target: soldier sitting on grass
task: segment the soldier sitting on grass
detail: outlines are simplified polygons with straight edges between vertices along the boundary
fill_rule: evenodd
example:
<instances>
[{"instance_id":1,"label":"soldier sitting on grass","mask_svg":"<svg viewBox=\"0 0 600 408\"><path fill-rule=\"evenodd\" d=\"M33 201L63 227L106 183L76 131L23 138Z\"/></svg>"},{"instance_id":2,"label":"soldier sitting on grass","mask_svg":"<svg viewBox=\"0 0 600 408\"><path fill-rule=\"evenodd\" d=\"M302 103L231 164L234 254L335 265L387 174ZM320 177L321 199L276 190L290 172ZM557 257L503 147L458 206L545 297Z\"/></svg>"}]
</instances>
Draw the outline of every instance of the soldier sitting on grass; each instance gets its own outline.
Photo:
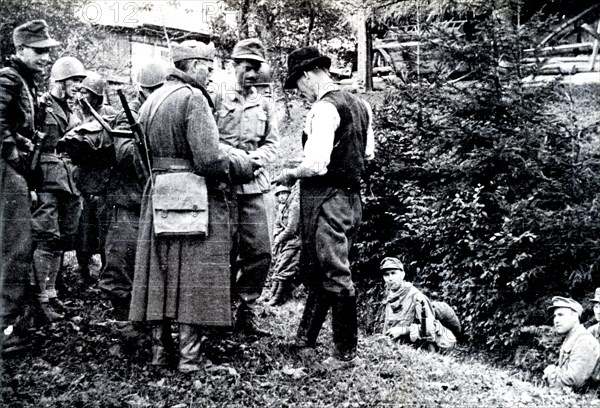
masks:
<instances>
[{"instance_id":1,"label":"soldier sitting on grass","mask_svg":"<svg viewBox=\"0 0 600 408\"><path fill-rule=\"evenodd\" d=\"M570 387L579 390L587 384L593 373L600 354L600 345L593 335L585 329L580 320L583 309L579 303L570 298L555 296L552 300L552 304L548 309L554 313L554 327L557 333L565 337L559 353L559 359L556 365L552 364L545 368L543 378L547 385L554 387Z\"/></svg>"},{"instance_id":2,"label":"soldier sitting on grass","mask_svg":"<svg viewBox=\"0 0 600 408\"><path fill-rule=\"evenodd\" d=\"M437 306L434 310L433 302L418 289L404 280L405 276L404 266L398 258L388 257L381 262L380 269L383 275L387 296L385 302L385 316L383 334L395 340L401 340L432 350L447 351L453 349L456 344L456 336L460 331L460 325L455 313L450 306L443 302L437 302Z\"/></svg>"}]
</instances>

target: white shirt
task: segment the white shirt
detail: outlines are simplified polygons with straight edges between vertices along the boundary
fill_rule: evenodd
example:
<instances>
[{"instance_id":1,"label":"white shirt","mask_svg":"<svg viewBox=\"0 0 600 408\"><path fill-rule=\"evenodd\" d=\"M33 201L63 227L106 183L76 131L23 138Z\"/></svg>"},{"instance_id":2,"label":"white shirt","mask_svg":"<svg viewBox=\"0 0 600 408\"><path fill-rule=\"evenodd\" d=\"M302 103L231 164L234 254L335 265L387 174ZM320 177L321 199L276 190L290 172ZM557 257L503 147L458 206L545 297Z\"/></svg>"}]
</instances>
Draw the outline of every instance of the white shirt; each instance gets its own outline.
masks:
<instances>
[{"instance_id":1,"label":"white shirt","mask_svg":"<svg viewBox=\"0 0 600 408\"><path fill-rule=\"evenodd\" d=\"M327 169L333 148L335 132L340 124L340 117L338 112L334 105L330 102L320 100L328 90L318 95L318 100L312 107L308 113L305 123L304 133L308 136L303 150L304 156L296 170L296 174L301 177L309 177L323 175L327 173ZM372 127L372 110L370 104L362 99L368 113L368 127L367 140L365 148L365 157L368 161L374 158L374 133Z\"/></svg>"}]
</instances>

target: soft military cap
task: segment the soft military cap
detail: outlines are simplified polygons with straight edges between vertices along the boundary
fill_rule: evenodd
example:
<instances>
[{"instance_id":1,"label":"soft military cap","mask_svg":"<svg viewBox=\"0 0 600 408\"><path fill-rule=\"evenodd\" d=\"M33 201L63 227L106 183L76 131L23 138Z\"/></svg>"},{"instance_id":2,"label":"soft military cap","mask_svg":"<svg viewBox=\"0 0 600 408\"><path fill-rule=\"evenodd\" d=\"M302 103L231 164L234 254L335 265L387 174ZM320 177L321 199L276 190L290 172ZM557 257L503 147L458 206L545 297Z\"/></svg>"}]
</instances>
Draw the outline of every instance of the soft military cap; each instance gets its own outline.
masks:
<instances>
[{"instance_id":1,"label":"soft military cap","mask_svg":"<svg viewBox=\"0 0 600 408\"><path fill-rule=\"evenodd\" d=\"M235 60L252 60L260 62L266 62L265 56L266 52L265 48L261 41L257 39L253 38L239 41L234 47L231 58Z\"/></svg>"},{"instance_id":2,"label":"soft military cap","mask_svg":"<svg viewBox=\"0 0 600 408\"><path fill-rule=\"evenodd\" d=\"M385 257L380 264L380 270L393 269L398 269L403 271L404 269L403 263L398 259L394 257Z\"/></svg>"},{"instance_id":3,"label":"soft military cap","mask_svg":"<svg viewBox=\"0 0 600 408\"><path fill-rule=\"evenodd\" d=\"M551 311L558 308L567 308L577 312L580 317L583 311L583 308L580 303L572 299L559 296L554 296L552 299L552 305L547 308Z\"/></svg>"},{"instance_id":4,"label":"soft military cap","mask_svg":"<svg viewBox=\"0 0 600 408\"><path fill-rule=\"evenodd\" d=\"M15 47L22 45L33 48L47 48L56 46L60 44L59 42L50 37L48 30L48 26L45 20L33 20L16 27L13 32L13 40Z\"/></svg>"},{"instance_id":5,"label":"soft military cap","mask_svg":"<svg viewBox=\"0 0 600 408\"><path fill-rule=\"evenodd\" d=\"M590 301L596 303L600 303L600 288L596 288L594 298L590 299Z\"/></svg>"},{"instance_id":6,"label":"soft military cap","mask_svg":"<svg viewBox=\"0 0 600 408\"><path fill-rule=\"evenodd\" d=\"M212 62L214 60L215 52L215 48L213 43L207 44L194 40L188 40L178 44L173 44L172 55L173 62L176 62L188 59L199 59Z\"/></svg>"}]
</instances>

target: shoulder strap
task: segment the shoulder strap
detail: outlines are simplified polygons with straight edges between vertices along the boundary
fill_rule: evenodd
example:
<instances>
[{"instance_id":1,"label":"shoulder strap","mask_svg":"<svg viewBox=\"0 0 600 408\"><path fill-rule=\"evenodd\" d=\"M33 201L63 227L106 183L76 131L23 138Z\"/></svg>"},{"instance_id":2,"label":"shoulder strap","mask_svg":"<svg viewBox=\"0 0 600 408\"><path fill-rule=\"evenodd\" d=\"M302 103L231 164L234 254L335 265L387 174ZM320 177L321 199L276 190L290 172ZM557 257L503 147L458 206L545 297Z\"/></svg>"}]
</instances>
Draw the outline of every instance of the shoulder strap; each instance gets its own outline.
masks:
<instances>
[{"instance_id":1,"label":"shoulder strap","mask_svg":"<svg viewBox=\"0 0 600 408\"><path fill-rule=\"evenodd\" d=\"M148 123L148 127L151 125L154 119L156 113L158 109L166 99L168 97L178 90L183 88L185 87L191 90L190 86L186 84L180 84L172 89L161 97L155 105L150 113Z\"/></svg>"}]
</instances>

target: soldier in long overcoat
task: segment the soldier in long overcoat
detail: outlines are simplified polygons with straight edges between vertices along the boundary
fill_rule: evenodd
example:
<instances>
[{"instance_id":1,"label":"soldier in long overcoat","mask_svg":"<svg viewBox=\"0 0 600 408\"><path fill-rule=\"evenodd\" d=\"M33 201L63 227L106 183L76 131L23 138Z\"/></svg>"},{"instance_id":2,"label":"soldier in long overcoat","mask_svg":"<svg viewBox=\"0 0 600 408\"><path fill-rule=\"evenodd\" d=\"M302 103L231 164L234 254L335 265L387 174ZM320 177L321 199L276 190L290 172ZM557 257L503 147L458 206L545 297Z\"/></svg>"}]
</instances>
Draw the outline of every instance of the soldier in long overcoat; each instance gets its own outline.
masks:
<instances>
[{"instance_id":1,"label":"soldier in long overcoat","mask_svg":"<svg viewBox=\"0 0 600 408\"><path fill-rule=\"evenodd\" d=\"M173 46L173 59L176 68L171 71L164 85L150 96L140 110L139 121L147 139L152 163L152 178L156 180L157 175L177 171L191 172L205 178L207 184L209 221L207 236L156 236L154 231L152 183L148 182L143 194L130 316L130 320L154 323L153 335L152 364L167 365L167 349L170 336L162 322L173 321L179 324L179 370L185 372L199 370L200 347L199 326L232 326L229 255L231 246L229 215L225 191L230 180L244 181L250 179L254 171L252 162L248 157L238 156L240 166L235 166L219 149L218 131L212 114L210 97L202 87L212 63L212 49L200 42L187 43Z\"/></svg>"}]
</instances>

